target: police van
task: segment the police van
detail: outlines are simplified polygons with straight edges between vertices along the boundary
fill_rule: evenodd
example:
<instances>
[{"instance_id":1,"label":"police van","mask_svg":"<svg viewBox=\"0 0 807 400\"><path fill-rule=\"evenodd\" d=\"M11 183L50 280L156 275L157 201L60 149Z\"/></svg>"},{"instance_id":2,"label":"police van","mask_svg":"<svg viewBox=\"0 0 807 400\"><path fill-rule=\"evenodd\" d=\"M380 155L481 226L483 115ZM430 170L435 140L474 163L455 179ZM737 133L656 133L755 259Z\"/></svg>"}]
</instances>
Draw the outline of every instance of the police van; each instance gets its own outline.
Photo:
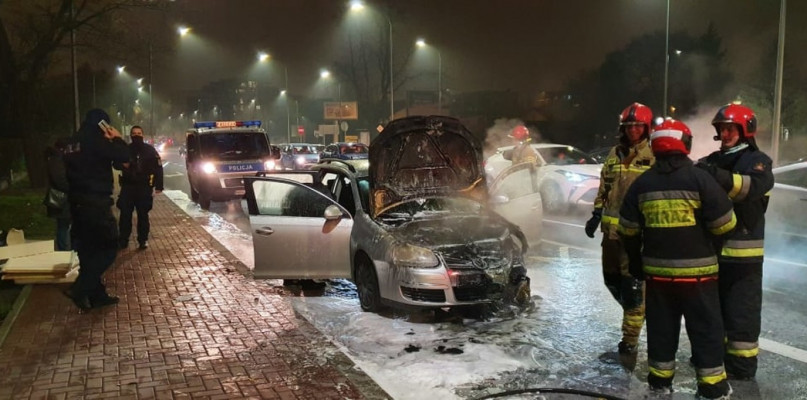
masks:
<instances>
[{"instance_id":1,"label":"police van","mask_svg":"<svg viewBox=\"0 0 807 400\"><path fill-rule=\"evenodd\" d=\"M198 203L202 209L209 209L211 201L224 201L241 198L245 195L243 176L253 176L260 171L274 170L279 163L279 153L274 153L265 132L261 127L261 121L208 121L194 123L194 127L186 132L186 166L192 200Z\"/></svg>"}]
</instances>

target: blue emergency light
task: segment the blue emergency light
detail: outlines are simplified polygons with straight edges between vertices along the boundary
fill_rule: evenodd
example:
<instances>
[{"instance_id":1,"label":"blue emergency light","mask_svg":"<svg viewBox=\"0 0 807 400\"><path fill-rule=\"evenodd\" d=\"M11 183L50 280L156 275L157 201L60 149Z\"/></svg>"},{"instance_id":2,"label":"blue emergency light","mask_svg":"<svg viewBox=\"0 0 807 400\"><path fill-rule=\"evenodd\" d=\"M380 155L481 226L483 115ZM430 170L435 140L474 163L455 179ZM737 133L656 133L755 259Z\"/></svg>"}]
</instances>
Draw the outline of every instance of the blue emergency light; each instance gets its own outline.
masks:
<instances>
[{"instance_id":1,"label":"blue emergency light","mask_svg":"<svg viewBox=\"0 0 807 400\"><path fill-rule=\"evenodd\" d=\"M220 128L243 127L261 127L261 120L249 120L247 121L207 121L195 122L193 126L198 129L201 128Z\"/></svg>"}]
</instances>

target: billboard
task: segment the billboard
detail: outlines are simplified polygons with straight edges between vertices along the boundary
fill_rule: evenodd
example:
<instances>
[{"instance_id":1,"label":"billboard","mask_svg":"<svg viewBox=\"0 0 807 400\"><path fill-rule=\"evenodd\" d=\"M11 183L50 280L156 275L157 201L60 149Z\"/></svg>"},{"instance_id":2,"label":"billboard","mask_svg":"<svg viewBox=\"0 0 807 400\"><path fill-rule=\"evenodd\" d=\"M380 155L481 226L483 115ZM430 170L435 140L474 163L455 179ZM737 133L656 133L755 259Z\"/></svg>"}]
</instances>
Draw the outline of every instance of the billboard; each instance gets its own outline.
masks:
<instances>
[{"instance_id":1,"label":"billboard","mask_svg":"<svg viewBox=\"0 0 807 400\"><path fill-rule=\"evenodd\" d=\"M358 111L357 102L346 102L324 102L324 119L329 120L358 120Z\"/></svg>"}]
</instances>

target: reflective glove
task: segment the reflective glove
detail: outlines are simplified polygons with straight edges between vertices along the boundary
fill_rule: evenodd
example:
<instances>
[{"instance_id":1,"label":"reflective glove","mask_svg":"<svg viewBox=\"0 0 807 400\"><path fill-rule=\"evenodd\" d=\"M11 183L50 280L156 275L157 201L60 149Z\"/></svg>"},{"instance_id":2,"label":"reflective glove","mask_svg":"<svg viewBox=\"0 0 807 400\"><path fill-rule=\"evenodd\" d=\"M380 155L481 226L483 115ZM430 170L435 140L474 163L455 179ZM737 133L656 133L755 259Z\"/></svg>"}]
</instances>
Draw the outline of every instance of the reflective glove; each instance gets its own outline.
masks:
<instances>
[{"instance_id":1,"label":"reflective glove","mask_svg":"<svg viewBox=\"0 0 807 400\"><path fill-rule=\"evenodd\" d=\"M585 232L588 237L594 238L596 231L600 224L602 217L602 208L595 208L592 213L592 217L586 222L585 228Z\"/></svg>"},{"instance_id":2,"label":"reflective glove","mask_svg":"<svg viewBox=\"0 0 807 400\"><path fill-rule=\"evenodd\" d=\"M714 165L703 163L696 163L695 166L709 173L720 185L723 189L727 191L731 191L733 184L733 180L732 173L726 169L720 168Z\"/></svg>"}]
</instances>

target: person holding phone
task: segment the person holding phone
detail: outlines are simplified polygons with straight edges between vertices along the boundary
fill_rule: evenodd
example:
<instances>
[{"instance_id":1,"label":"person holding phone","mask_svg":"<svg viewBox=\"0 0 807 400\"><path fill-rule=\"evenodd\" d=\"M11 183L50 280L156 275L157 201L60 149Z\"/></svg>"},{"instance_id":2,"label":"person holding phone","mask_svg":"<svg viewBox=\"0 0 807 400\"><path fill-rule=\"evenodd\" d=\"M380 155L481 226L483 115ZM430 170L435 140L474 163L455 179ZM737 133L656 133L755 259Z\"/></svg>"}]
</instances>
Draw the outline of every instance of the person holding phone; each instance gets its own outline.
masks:
<instances>
[{"instance_id":1,"label":"person holding phone","mask_svg":"<svg viewBox=\"0 0 807 400\"><path fill-rule=\"evenodd\" d=\"M119 299L108 294L102 282L102 275L115 261L118 243L118 228L112 209L113 175L112 171L113 163L123 163L129 161L129 150L119 131L108 124L110 119L107 113L100 109L92 109L87 114L79 129L71 138L64 151L64 160L69 189L68 198L72 220L71 239L73 247L77 252L80 264L79 275L75 282L65 293L82 311L117 303Z\"/></svg>"}]
</instances>

